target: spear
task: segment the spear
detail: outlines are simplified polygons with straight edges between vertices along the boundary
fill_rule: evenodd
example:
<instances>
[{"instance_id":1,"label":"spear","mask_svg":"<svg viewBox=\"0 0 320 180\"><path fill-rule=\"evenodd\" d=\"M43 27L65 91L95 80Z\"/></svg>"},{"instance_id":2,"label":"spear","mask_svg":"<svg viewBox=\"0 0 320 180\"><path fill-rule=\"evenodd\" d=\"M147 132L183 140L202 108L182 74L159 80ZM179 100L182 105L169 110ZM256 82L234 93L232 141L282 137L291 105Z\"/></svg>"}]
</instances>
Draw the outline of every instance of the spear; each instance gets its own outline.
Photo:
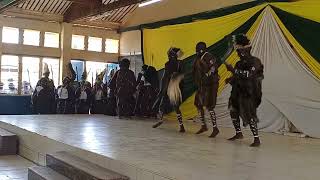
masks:
<instances>
[{"instance_id":1,"label":"spear","mask_svg":"<svg viewBox=\"0 0 320 180\"><path fill-rule=\"evenodd\" d=\"M54 79L53 76L53 72L52 65L50 65L51 74L52 78L52 81Z\"/></svg>"},{"instance_id":2,"label":"spear","mask_svg":"<svg viewBox=\"0 0 320 180\"><path fill-rule=\"evenodd\" d=\"M77 82L79 82L78 69L76 65L76 76Z\"/></svg>"},{"instance_id":3,"label":"spear","mask_svg":"<svg viewBox=\"0 0 320 180\"><path fill-rule=\"evenodd\" d=\"M29 70L30 69L27 69L28 77L29 85L31 92L33 89L31 85L30 75Z\"/></svg>"}]
</instances>

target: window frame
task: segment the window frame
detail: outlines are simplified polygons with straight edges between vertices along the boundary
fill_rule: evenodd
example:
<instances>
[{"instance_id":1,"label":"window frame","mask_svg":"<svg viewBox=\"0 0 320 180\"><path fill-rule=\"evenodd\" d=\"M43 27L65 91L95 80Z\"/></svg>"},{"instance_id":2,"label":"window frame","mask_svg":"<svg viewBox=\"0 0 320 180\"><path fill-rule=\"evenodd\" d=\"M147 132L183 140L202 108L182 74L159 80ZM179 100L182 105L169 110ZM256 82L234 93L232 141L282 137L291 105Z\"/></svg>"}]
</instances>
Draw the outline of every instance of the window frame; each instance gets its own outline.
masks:
<instances>
[{"instance_id":1,"label":"window frame","mask_svg":"<svg viewBox=\"0 0 320 180\"><path fill-rule=\"evenodd\" d=\"M72 34L71 39L71 49L76 50L86 50L86 44L85 46L86 42L86 37L84 35ZM74 43L76 45L74 42L74 37L83 37L83 48L74 48Z\"/></svg>"},{"instance_id":2,"label":"window frame","mask_svg":"<svg viewBox=\"0 0 320 180\"><path fill-rule=\"evenodd\" d=\"M22 43L23 45L32 46L38 47L40 46L41 36L41 31L30 29L23 29L23 35L22 33L23 37ZM26 40L26 39L30 39L25 37L26 32L29 32L27 31L32 32L37 32L38 34L38 38L37 36L38 40L38 43L36 44L28 43L27 45ZM33 39L36 37L31 37L31 39Z\"/></svg>"},{"instance_id":3,"label":"window frame","mask_svg":"<svg viewBox=\"0 0 320 180\"><path fill-rule=\"evenodd\" d=\"M106 38L105 41L105 53L118 54L120 50L120 41L121 40L117 39ZM107 41L109 41L109 40L113 41L117 41L117 52L112 51L108 51L108 48Z\"/></svg>"},{"instance_id":4,"label":"window frame","mask_svg":"<svg viewBox=\"0 0 320 180\"><path fill-rule=\"evenodd\" d=\"M88 44L87 42L88 45L87 50L93 52L103 52L103 44L102 46L103 42L103 38L99 37L92 36L88 36ZM90 44L90 39L91 39L95 40L93 39L101 41L100 42L100 48L99 46L100 49L99 50L95 50L90 48L91 47Z\"/></svg>"},{"instance_id":5,"label":"window frame","mask_svg":"<svg viewBox=\"0 0 320 180\"><path fill-rule=\"evenodd\" d=\"M43 46L47 48L61 48L60 41L60 33L54 32L45 31L43 34ZM47 46L49 45L46 46L46 38L47 40L46 36L47 34L51 33L49 34L54 34L58 35L58 46L49 46L51 45Z\"/></svg>"},{"instance_id":6,"label":"window frame","mask_svg":"<svg viewBox=\"0 0 320 180\"><path fill-rule=\"evenodd\" d=\"M7 26L3 26L2 29L1 34L2 32L1 36L2 35L2 39L1 42L1 43L10 44L20 44L20 29L18 28ZM17 37L14 38L17 38L17 42L7 42L9 41L5 42L4 40L6 38L3 38L4 37L11 37L13 36L9 36L5 35L5 29L12 29L17 30Z\"/></svg>"}]
</instances>

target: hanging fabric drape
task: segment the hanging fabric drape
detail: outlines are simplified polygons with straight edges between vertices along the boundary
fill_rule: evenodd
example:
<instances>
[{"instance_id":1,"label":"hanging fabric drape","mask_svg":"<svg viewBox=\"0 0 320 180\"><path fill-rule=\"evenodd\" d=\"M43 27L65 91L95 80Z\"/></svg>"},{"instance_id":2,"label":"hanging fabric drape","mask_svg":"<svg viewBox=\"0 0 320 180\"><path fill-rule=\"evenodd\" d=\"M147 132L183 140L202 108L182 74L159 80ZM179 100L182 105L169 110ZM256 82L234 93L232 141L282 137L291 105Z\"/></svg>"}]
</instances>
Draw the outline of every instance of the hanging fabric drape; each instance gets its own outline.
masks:
<instances>
[{"instance_id":1,"label":"hanging fabric drape","mask_svg":"<svg viewBox=\"0 0 320 180\"><path fill-rule=\"evenodd\" d=\"M316 60L296 39L290 32L288 29L280 19L276 13L272 10L273 15L275 18L281 29L290 43L291 43L294 48L300 56L304 62L310 69L313 74L317 77L320 78L320 65L319 63L320 59ZM319 41L316 40L320 38L319 37L315 37L313 38L308 38L308 40L304 40L302 41L308 44L312 44L316 47L318 46L319 48ZM317 52L313 55L316 57L320 57L320 53L319 55L317 48L309 52ZM298 37L301 33L302 35L308 32L302 31L298 30L300 32L295 36ZM308 25L305 25L304 26L294 27L292 28L297 28L302 29L306 26L307 26L308 29ZM310 31L309 34L311 33L311 36L315 36L312 32L314 31ZM300 23L302 22L296 22L298 23L296 24ZM320 26L320 24L317 25ZM295 32L297 31L296 29Z\"/></svg>"},{"instance_id":2,"label":"hanging fabric drape","mask_svg":"<svg viewBox=\"0 0 320 180\"><path fill-rule=\"evenodd\" d=\"M320 23L320 15L319 11L320 7L320 1L318 0L300 0L297 2L292 2L288 3L286 2L272 3L272 5L282 10L296 15L304 18L312 20L316 22Z\"/></svg>"},{"instance_id":3,"label":"hanging fabric drape","mask_svg":"<svg viewBox=\"0 0 320 180\"><path fill-rule=\"evenodd\" d=\"M167 60L167 50L172 46L181 48L184 52L185 57L192 56L195 52L195 45L200 41L206 42L209 45L215 44L215 43L224 38L224 36L228 35L247 21L258 12L266 6L264 5L260 5L255 7L235 13L225 16L207 20L204 20L197 22L167 26L156 29L143 29L143 45L144 59L146 64L154 66L158 70L164 67L164 65Z\"/></svg>"}]
</instances>

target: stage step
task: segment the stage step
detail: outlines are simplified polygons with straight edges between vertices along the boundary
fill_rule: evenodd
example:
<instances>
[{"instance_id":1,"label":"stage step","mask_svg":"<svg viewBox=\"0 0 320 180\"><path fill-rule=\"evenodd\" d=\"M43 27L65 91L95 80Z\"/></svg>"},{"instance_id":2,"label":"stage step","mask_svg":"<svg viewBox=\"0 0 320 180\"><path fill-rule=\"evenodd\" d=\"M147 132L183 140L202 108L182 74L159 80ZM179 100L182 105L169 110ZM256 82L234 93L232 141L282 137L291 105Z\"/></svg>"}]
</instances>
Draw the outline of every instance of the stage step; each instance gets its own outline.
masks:
<instances>
[{"instance_id":1,"label":"stage step","mask_svg":"<svg viewBox=\"0 0 320 180\"><path fill-rule=\"evenodd\" d=\"M4 129L0 128L0 155L14 155L18 153L18 136Z\"/></svg>"},{"instance_id":2,"label":"stage step","mask_svg":"<svg viewBox=\"0 0 320 180\"><path fill-rule=\"evenodd\" d=\"M82 159L76 156L70 154L66 152L58 152L54 154L47 154L46 157L46 163L48 167L65 176L71 179L76 180L129 180L129 178L107 169Z\"/></svg>"},{"instance_id":3,"label":"stage step","mask_svg":"<svg viewBox=\"0 0 320 180\"><path fill-rule=\"evenodd\" d=\"M28 169L28 180L70 180L70 179L62 175L47 167L39 166L35 166Z\"/></svg>"}]
</instances>

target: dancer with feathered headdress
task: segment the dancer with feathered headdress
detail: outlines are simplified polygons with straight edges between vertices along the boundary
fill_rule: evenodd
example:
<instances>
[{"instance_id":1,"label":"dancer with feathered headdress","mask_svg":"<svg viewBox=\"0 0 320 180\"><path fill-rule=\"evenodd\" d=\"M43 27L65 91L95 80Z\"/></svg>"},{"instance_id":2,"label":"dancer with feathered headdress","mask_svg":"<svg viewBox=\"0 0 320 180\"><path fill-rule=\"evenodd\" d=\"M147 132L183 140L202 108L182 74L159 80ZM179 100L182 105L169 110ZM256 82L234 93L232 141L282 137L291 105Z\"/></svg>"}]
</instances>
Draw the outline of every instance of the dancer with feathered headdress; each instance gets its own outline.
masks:
<instances>
[{"instance_id":1,"label":"dancer with feathered headdress","mask_svg":"<svg viewBox=\"0 0 320 180\"><path fill-rule=\"evenodd\" d=\"M177 115L177 121L178 119L180 130L178 131L182 133L186 131L185 130L182 119L182 114L179 107L182 102L182 95L180 86L182 80L184 76L182 73L182 63L177 59L183 56L183 52L179 48L173 47L168 50L168 57L169 61L165 65L164 74L161 81L161 86L159 94L157 99L154 105L154 109L158 109L159 113L160 119L152 128L156 128L163 124L163 115L168 112L168 105L172 105Z\"/></svg>"},{"instance_id":2,"label":"dancer with feathered headdress","mask_svg":"<svg viewBox=\"0 0 320 180\"><path fill-rule=\"evenodd\" d=\"M81 82L80 80L79 86L76 90L75 95L76 93L76 110L78 114L89 114L89 112L92 100L92 89L91 84L88 80L87 82L87 72L85 68L84 71L81 77Z\"/></svg>"},{"instance_id":3,"label":"dancer with feathered headdress","mask_svg":"<svg viewBox=\"0 0 320 180\"><path fill-rule=\"evenodd\" d=\"M75 112L75 90L73 85L75 78L76 80L76 75L75 71L74 71L71 63L68 63L67 68L67 76L64 77L62 83L63 81L63 84L57 88L57 92L56 96L57 102L57 114L74 114Z\"/></svg>"},{"instance_id":4,"label":"dancer with feathered headdress","mask_svg":"<svg viewBox=\"0 0 320 180\"><path fill-rule=\"evenodd\" d=\"M35 114L50 114L55 113L55 89L53 80L49 78L50 72L47 63L44 63L43 74L45 76L41 78L38 82L32 96L32 102L33 110Z\"/></svg>"},{"instance_id":5,"label":"dancer with feathered headdress","mask_svg":"<svg viewBox=\"0 0 320 180\"><path fill-rule=\"evenodd\" d=\"M251 146L255 147L260 145L260 140L258 135L258 131L257 122L258 124L257 112L256 112L261 102L262 93L261 88L262 81L264 77L263 72L263 65L260 59L251 55L251 46L250 41L245 34L240 34L235 36L234 37L234 46L237 52L240 59L236 64L234 68L230 65L226 64L228 71L232 72L233 76L225 81L232 85L232 89L231 94L229 101L229 105L230 113L236 133L233 137L228 139L233 141L238 139L242 139L243 135L241 131L240 122L240 116L243 121L244 126L250 125L250 128L254 137L254 141Z\"/></svg>"},{"instance_id":6,"label":"dancer with feathered headdress","mask_svg":"<svg viewBox=\"0 0 320 180\"><path fill-rule=\"evenodd\" d=\"M96 80L93 87L92 92L92 102L91 113L94 114L104 114L105 110L105 103L107 96L107 90L104 88L103 79L107 70L105 68L102 72L96 75Z\"/></svg>"}]
</instances>

